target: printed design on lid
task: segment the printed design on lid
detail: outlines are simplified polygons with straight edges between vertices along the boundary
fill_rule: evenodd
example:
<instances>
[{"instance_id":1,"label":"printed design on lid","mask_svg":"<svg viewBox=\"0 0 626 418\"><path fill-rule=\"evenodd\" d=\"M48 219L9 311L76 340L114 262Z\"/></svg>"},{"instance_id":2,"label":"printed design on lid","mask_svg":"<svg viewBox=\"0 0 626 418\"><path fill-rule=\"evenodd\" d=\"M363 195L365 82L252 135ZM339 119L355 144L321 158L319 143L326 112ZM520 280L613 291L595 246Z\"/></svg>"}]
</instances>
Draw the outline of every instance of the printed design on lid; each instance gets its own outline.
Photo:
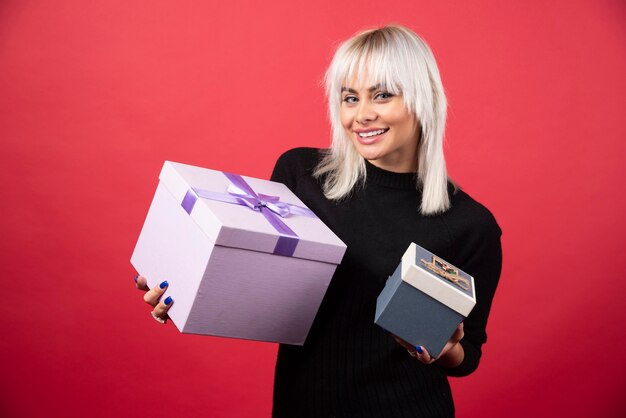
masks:
<instances>
[{"instance_id":1,"label":"printed design on lid","mask_svg":"<svg viewBox=\"0 0 626 418\"><path fill-rule=\"evenodd\" d=\"M421 263L429 270L452 283L465 290L470 290L470 281L461 276L458 269L435 255L432 255L432 260L429 262L423 259L420 259Z\"/></svg>"}]
</instances>

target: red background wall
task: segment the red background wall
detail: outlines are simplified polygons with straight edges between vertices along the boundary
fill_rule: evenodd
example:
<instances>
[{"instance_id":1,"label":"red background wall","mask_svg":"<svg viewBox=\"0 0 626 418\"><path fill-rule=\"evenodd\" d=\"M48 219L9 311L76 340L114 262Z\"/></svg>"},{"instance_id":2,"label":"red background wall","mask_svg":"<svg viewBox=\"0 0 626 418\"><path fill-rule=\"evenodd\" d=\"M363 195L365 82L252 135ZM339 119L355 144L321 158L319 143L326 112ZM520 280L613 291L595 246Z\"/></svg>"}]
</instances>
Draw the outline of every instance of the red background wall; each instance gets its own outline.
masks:
<instances>
[{"instance_id":1,"label":"red background wall","mask_svg":"<svg viewBox=\"0 0 626 418\"><path fill-rule=\"evenodd\" d=\"M162 161L168 159L267 178L279 153L293 146L325 146L330 136L320 81L336 43L362 28L394 21L407 25L426 37L436 54L450 101L447 156L452 175L465 189L494 212L502 228L505 263L488 330L490 336L479 371L469 377L452 381L459 417L617 417L624 413L626 261L622 251L626 232L623 161L626 156L626 7L623 1L415 1L401 0L344 2L230 1L29 1L3 0L0 6L0 155L1 172L0 415L8 417L58 416L77 417L143 416L266 417L270 414L275 345L179 334L173 325L157 326L133 285L129 259L153 193Z\"/></svg>"}]
</instances>

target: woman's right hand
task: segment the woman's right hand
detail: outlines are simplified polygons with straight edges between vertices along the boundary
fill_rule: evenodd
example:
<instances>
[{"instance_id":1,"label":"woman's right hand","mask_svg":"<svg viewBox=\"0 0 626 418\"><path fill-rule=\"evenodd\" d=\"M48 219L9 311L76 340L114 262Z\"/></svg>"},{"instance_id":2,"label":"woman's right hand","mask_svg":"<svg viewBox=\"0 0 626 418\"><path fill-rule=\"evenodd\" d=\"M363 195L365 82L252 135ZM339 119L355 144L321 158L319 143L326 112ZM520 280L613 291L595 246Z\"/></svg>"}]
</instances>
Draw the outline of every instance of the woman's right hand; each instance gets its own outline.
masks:
<instances>
[{"instance_id":1,"label":"woman's right hand","mask_svg":"<svg viewBox=\"0 0 626 418\"><path fill-rule=\"evenodd\" d=\"M165 323L168 317L167 312L172 305L173 299L169 296L163 300L160 300L162 296L167 289L168 285L168 281L162 281L159 285L149 289L146 278L138 275L135 278L136 288L147 293L144 294L144 301L153 307L151 314L159 323Z\"/></svg>"}]
</instances>

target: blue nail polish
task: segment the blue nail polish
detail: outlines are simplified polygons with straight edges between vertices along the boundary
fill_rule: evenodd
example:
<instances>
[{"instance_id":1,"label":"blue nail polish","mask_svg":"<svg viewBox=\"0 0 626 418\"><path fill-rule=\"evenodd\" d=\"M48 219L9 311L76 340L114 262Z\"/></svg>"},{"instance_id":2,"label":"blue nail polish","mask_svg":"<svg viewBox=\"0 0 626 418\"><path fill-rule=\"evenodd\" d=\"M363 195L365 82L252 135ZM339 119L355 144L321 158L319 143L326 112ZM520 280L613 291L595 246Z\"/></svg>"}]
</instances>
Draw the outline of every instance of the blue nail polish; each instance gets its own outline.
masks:
<instances>
[{"instance_id":1,"label":"blue nail polish","mask_svg":"<svg viewBox=\"0 0 626 418\"><path fill-rule=\"evenodd\" d=\"M172 301L172 300L171 296L168 296L164 301L165 305L170 305Z\"/></svg>"},{"instance_id":2,"label":"blue nail polish","mask_svg":"<svg viewBox=\"0 0 626 418\"><path fill-rule=\"evenodd\" d=\"M168 286L168 282L166 281L162 281L164 282L160 283L159 287L162 289L163 289Z\"/></svg>"},{"instance_id":3,"label":"blue nail polish","mask_svg":"<svg viewBox=\"0 0 626 418\"><path fill-rule=\"evenodd\" d=\"M134 278L134 282L136 283L138 279L139 275L135 275Z\"/></svg>"},{"instance_id":4,"label":"blue nail polish","mask_svg":"<svg viewBox=\"0 0 626 418\"><path fill-rule=\"evenodd\" d=\"M423 354L423 351L421 347L419 346L414 347L416 348L416 350L419 354Z\"/></svg>"}]
</instances>

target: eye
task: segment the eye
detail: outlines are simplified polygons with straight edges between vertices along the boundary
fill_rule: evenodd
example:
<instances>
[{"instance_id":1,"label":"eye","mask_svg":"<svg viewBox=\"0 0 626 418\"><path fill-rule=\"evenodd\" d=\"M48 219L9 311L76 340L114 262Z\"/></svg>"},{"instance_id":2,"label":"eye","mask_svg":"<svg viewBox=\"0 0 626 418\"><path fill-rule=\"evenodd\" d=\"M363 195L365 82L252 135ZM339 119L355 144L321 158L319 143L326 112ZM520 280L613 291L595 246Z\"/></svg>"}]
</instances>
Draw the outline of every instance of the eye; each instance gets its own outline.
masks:
<instances>
[{"instance_id":1,"label":"eye","mask_svg":"<svg viewBox=\"0 0 626 418\"><path fill-rule=\"evenodd\" d=\"M374 98L380 100L385 100L390 98L394 96L393 94L385 91L384 91L376 94Z\"/></svg>"},{"instance_id":2,"label":"eye","mask_svg":"<svg viewBox=\"0 0 626 418\"><path fill-rule=\"evenodd\" d=\"M351 95L347 95L341 100L344 102L350 104L356 103L358 102L358 98L355 96Z\"/></svg>"}]
</instances>

